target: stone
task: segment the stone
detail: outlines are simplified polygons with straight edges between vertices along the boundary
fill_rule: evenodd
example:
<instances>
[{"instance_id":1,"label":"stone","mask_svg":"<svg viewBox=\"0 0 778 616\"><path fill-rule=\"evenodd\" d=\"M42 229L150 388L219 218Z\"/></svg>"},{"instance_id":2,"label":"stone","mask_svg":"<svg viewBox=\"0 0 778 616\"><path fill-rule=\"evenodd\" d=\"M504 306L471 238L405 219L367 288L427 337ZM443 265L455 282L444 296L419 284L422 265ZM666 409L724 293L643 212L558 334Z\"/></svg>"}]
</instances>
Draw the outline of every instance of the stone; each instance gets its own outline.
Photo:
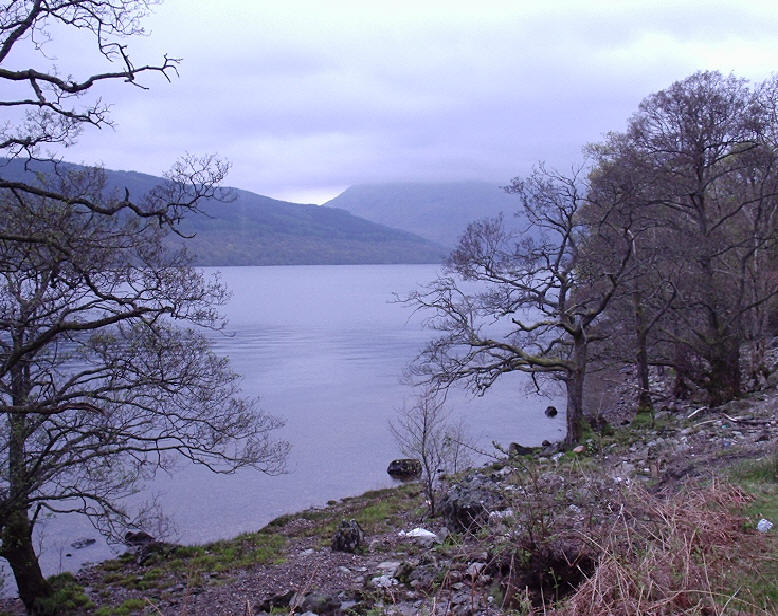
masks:
<instances>
[{"instance_id":1,"label":"stone","mask_svg":"<svg viewBox=\"0 0 778 616\"><path fill-rule=\"evenodd\" d=\"M96 543L96 539L92 538L81 538L76 540L70 544L72 548L77 549L81 549L87 547Z\"/></svg>"},{"instance_id":2,"label":"stone","mask_svg":"<svg viewBox=\"0 0 778 616\"><path fill-rule=\"evenodd\" d=\"M580 445L572 449L573 453L580 454L584 452L585 451L585 447L582 445Z\"/></svg>"},{"instance_id":3,"label":"stone","mask_svg":"<svg viewBox=\"0 0 778 616\"><path fill-rule=\"evenodd\" d=\"M545 415L550 418L551 418L555 417L558 413L558 411L556 407L552 405L548 405L545 411Z\"/></svg>"},{"instance_id":4,"label":"stone","mask_svg":"<svg viewBox=\"0 0 778 616\"><path fill-rule=\"evenodd\" d=\"M491 511L488 517L492 520L501 520L513 518L515 514L513 508L506 508L508 509L501 510Z\"/></svg>"},{"instance_id":5,"label":"stone","mask_svg":"<svg viewBox=\"0 0 778 616\"><path fill-rule=\"evenodd\" d=\"M274 609L290 607L289 606L296 593L291 589L286 592L277 594L267 598L257 605L258 610L269 613Z\"/></svg>"},{"instance_id":6,"label":"stone","mask_svg":"<svg viewBox=\"0 0 778 616\"><path fill-rule=\"evenodd\" d=\"M303 599L300 607L307 612L311 612L320 616L327 616L339 613L341 606L341 602L337 599L326 594L313 592L306 595Z\"/></svg>"},{"instance_id":7,"label":"stone","mask_svg":"<svg viewBox=\"0 0 778 616\"><path fill-rule=\"evenodd\" d=\"M550 457L558 453L559 449L559 445L556 443L551 443L548 441L543 441L542 448L540 452L539 451L539 456L544 457Z\"/></svg>"},{"instance_id":8,"label":"stone","mask_svg":"<svg viewBox=\"0 0 778 616\"><path fill-rule=\"evenodd\" d=\"M372 578L370 583L374 588L379 589L389 589L399 584L395 578L388 575L384 575L376 577Z\"/></svg>"},{"instance_id":9,"label":"stone","mask_svg":"<svg viewBox=\"0 0 778 616\"><path fill-rule=\"evenodd\" d=\"M397 572L400 567L402 563L399 561L385 561L377 564L377 569L383 574L393 577L395 577Z\"/></svg>"},{"instance_id":10,"label":"stone","mask_svg":"<svg viewBox=\"0 0 778 616\"><path fill-rule=\"evenodd\" d=\"M417 459L407 458L405 459L396 459L391 462L387 469L387 473L393 477L401 479L411 479L418 478L422 472L422 467L421 462Z\"/></svg>"},{"instance_id":11,"label":"stone","mask_svg":"<svg viewBox=\"0 0 778 616\"><path fill-rule=\"evenodd\" d=\"M450 487L441 498L439 504L439 510L448 528L456 532L473 531L480 527L488 520L489 511L506 509L505 497L499 491L494 489L481 475L474 474L461 482Z\"/></svg>"},{"instance_id":12,"label":"stone","mask_svg":"<svg viewBox=\"0 0 778 616\"><path fill-rule=\"evenodd\" d=\"M537 448L526 447L514 442L509 444L508 453L509 457L517 457L527 455L534 454Z\"/></svg>"},{"instance_id":13,"label":"stone","mask_svg":"<svg viewBox=\"0 0 778 616\"><path fill-rule=\"evenodd\" d=\"M355 553L363 547L365 539L363 531L355 519L346 520L342 520L338 529L332 539L331 547L333 552L338 552Z\"/></svg>"},{"instance_id":14,"label":"stone","mask_svg":"<svg viewBox=\"0 0 778 616\"><path fill-rule=\"evenodd\" d=\"M124 537L124 543L129 547L138 547L150 544L156 542L155 538L143 531L139 531L135 532L131 531L127 531Z\"/></svg>"},{"instance_id":15,"label":"stone","mask_svg":"<svg viewBox=\"0 0 778 616\"><path fill-rule=\"evenodd\" d=\"M429 530L417 527L406 533L407 532L401 530L397 536L411 538L418 545L425 547L430 547L435 543L440 543L440 541L436 534Z\"/></svg>"}]
</instances>

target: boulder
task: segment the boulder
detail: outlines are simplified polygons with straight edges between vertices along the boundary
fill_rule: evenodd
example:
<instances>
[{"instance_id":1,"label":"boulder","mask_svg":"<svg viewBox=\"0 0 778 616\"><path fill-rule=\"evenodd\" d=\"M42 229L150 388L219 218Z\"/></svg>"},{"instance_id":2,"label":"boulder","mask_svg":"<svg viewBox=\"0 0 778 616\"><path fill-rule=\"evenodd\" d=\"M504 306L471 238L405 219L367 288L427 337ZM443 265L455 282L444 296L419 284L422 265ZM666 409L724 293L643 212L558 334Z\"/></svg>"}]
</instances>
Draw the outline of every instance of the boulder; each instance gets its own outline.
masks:
<instances>
[{"instance_id":1,"label":"boulder","mask_svg":"<svg viewBox=\"0 0 778 616\"><path fill-rule=\"evenodd\" d=\"M411 479L419 477L422 472L422 467L421 462L417 459L408 458L406 459L394 459L389 465L386 472L393 477L401 479Z\"/></svg>"},{"instance_id":2,"label":"boulder","mask_svg":"<svg viewBox=\"0 0 778 616\"><path fill-rule=\"evenodd\" d=\"M490 511L506 509L506 503L505 498L497 488L480 475L475 474L461 482L450 487L440 500L439 510L446 523L447 527L458 532L473 531L483 525L488 519Z\"/></svg>"},{"instance_id":3,"label":"boulder","mask_svg":"<svg viewBox=\"0 0 778 616\"><path fill-rule=\"evenodd\" d=\"M279 611L290 606L290 604L296 593L295 590L288 590L287 592L274 595L265 599L256 606L259 611L262 612L270 613L274 610Z\"/></svg>"},{"instance_id":4,"label":"boulder","mask_svg":"<svg viewBox=\"0 0 778 616\"><path fill-rule=\"evenodd\" d=\"M365 538L363 531L355 519L349 520L342 520L338 529L333 537L331 545L333 552L338 552L355 553L359 550L364 547Z\"/></svg>"},{"instance_id":5,"label":"boulder","mask_svg":"<svg viewBox=\"0 0 778 616\"><path fill-rule=\"evenodd\" d=\"M558 412L557 408L553 405L549 405L545 410L545 415L550 418L557 416Z\"/></svg>"},{"instance_id":6,"label":"boulder","mask_svg":"<svg viewBox=\"0 0 778 616\"><path fill-rule=\"evenodd\" d=\"M418 545L425 547L430 547L435 543L441 543L438 537L434 532L418 527L406 533L405 531L401 530L398 535L400 538L410 538Z\"/></svg>"},{"instance_id":7,"label":"boulder","mask_svg":"<svg viewBox=\"0 0 778 616\"><path fill-rule=\"evenodd\" d=\"M528 447L523 446L515 442L511 442L508 449L508 453L509 457L517 457L521 456L534 454L536 452L536 448Z\"/></svg>"},{"instance_id":8,"label":"boulder","mask_svg":"<svg viewBox=\"0 0 778 616\"><path fill-rule=\"evenodd\" d=\"M305 595L302 601L301 607L304 612L310 612L322 616L328 616L340 613L341 601L334 597L321 593L313 592Z\"/></svg>"},{"instance_id":9,"label":"boulder","mask_svg":"<svg viewBox=\"0 0 778 616\"><path fill-rule=\"evenodd\" d=\"M124 537L124 542L128 547L135 548L154 543L156 543L156 539L144 531L139 531L135 532L131 531L127 531Z\"/></svg>"}]
</instances>

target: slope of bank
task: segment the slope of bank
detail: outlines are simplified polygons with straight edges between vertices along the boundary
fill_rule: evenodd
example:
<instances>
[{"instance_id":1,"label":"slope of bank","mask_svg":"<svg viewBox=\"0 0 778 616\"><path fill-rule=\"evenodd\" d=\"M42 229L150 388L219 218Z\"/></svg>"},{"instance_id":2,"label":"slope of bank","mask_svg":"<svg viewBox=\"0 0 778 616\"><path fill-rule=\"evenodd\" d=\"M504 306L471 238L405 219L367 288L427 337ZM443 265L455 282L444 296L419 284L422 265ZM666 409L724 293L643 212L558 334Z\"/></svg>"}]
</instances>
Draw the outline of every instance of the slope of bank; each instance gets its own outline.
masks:
<instances>
[{"instance_id":1,"label":"slope of bank","mask_svg":"<svg viewBox=\"0 0 778 616\"><path fill-rule=\"evenodd\" d=\"M73 613L99 614L232 615L308 612L315 614L473 614L542 613L570 616L609 614L725 614L725 604L739 614L775 615L778 597L778 538L768 522L778 523L778 393L772 388L715 409L677 402L657 413L654 427L642 415L625 425L587 434L582 448L576 452L537 451L446 479L440 490L440 517L429 518L417 483L329 503L328 507L281 517L257 532L209 545L184 547L156 544L81 572L76 579L94 606L74 609ZM344 520L356 520L364 534L354 554L331 550L331 539ZM435 534L410 532L417 527ZM19 614L17 604L5 608Z\"/></svg>"}]
</instances>

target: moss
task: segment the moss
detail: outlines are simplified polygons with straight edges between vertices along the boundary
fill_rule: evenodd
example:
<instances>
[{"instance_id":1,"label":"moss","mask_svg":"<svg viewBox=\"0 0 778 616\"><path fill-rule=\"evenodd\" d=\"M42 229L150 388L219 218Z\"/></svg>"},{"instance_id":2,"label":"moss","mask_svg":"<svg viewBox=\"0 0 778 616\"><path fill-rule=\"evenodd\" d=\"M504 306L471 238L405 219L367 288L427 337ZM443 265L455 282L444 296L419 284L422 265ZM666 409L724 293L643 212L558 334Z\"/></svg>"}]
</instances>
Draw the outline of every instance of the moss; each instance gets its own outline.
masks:
<instances>
[{"instance_id":1,"label":"moss","mask_svg":"<svg viewBox=\"0 0 778 616\"><path fill-rule=\"evenodd\" d=\"M52 587L53 593L50 597L36 600L36 611L41 616L65 614L86 608L95 606L71 573L62 573L51 577L48 580Z\"/></svg>"}]
</instances>

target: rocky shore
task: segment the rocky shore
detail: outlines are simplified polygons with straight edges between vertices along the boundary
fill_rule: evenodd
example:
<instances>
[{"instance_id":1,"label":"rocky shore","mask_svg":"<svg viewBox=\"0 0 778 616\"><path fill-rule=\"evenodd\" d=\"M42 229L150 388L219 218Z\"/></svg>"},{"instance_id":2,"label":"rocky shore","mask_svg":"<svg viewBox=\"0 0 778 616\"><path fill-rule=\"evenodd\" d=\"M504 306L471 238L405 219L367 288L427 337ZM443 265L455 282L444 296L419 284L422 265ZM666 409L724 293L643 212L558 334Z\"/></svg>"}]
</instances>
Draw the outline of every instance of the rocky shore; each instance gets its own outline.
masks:
<instances>
[{"instance_id":1,"label":"rocky shore","mask_svg":"<svg viewBox=\"0 0 778 616\"><path fill-rule=\"evenodd\" d=\"M459 615L522 613L583 614L587 611L564 612L586 593L591 606L596 605L593 584L602 584L610 550L625 549L624 541L641 541L660 531L653 527L681 511L673 526L676 531L693 519L697 526L690 536L715 536L725 543L715 546L715 554L754 541L757 552L777 556L775 530L757 531L758 514L747 509L755 497L731 482L732 469L746 460L762 460L777 467L778 392L769 388L718 408L676 402L657 412L654 421L640 415L621 426L599 423L601 430L590 430L576 452L557 451L552 447L497 460L494 464L441 480L438 492L439 517L429 518L419 485L412 483L347 499L277 519L256 533L204 546L143 545L119 559L80 572L72 581L72 612L98 615L155 614L167 616L292 614L450 614ZM672 601L679 610L647 613L685 613L686 603L706 615L706 598L675 589L657 569L654 591L643 600ZM749 614L773 613L758 605L771 599L748 598ZM22 614L17 602L5 601L5 613ZM665 599L655 589L667 584ZM711 598L727 589L710 589ZM644 538L646 519L653 528ZM713 567L711 555L704 566Z\"/></svg>"}]
</instances>

